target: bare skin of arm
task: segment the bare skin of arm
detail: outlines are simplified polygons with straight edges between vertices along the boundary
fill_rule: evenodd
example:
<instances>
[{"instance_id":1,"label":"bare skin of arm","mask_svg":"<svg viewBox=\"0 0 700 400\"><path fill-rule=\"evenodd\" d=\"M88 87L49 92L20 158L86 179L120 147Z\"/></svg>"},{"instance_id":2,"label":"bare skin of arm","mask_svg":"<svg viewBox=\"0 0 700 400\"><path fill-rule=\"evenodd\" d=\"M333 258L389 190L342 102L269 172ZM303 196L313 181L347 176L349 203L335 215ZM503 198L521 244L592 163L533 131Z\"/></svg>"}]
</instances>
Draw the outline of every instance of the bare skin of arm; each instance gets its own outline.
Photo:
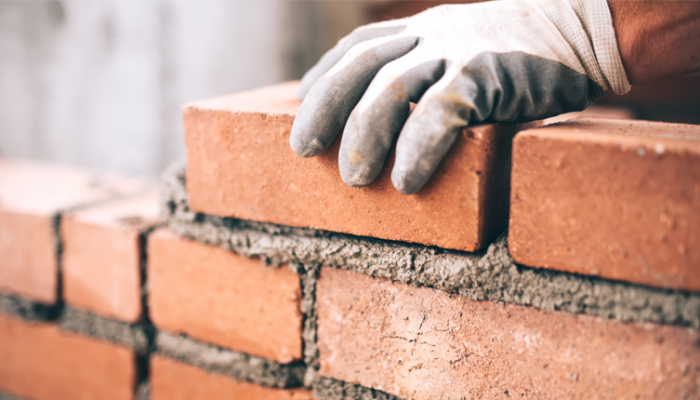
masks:
<instances>
[{"instance_id":1,"label":"bare skin of arm","mask_svg":"<svg viewBox=\"0 0 700 400\"><path fill-rule=\"evenodd\" d=\"M622 61L631 84L639 84L687 74L700 72L700 1L638 1L608 0Z\"/></svg>"}]
</instances>

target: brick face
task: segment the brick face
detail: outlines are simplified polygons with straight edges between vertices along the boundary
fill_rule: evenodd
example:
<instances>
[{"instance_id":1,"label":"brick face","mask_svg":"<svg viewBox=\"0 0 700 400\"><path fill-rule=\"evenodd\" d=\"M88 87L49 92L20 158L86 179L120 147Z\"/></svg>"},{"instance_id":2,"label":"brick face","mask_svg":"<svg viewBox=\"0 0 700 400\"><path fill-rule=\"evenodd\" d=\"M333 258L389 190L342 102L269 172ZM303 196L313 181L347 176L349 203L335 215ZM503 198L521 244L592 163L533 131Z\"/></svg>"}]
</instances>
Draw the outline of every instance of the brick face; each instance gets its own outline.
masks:
<instances>
[{"instance_id":1,"label":"brick face","mask_svg":"<svg viewBox=\"0 0 700 400\"><path fill-rule=\"evenodd\" d=\"M18 295L43 303L50 304L56 302L57 274L56 249L54 241L53 224L51 217L40 215L34 215L8 211L0 209L0 291Z\"/></svg>"},{"instance_id":2,"label":"brick face","mask_svg":"<svg viewBox=\"0 0 700 400\"><path fill-rule=\"evenodd\" d=\"M427 186L416 194L407 196L400 193L391 185L390 176L394 155L389 153L387 165L374 183L362 189L352 188L342 183L337 166L338 140L317 157L307 159L296 157L289 146L289 138L294 116L301 102L295 96L298 83L292 82L253 91L191 104L184 109L184 121L188 163L187 184L191 208L195 211L222 216L328 230L470 251L481 248L502 231L507 224L508 191L511 137L521 125L487 125L463 131Z\"/></svg>"},{"instance_id":3,"label":"brick face","mask_svg":"<svg viewBox=\"0 0 700 400\"><path fill-rule=\"evenodd\" d=\"M181 363L155 354L151 359L151 400L186 400L197 399L220 400L248 399L269 400L309 400L313 399L309 391L301 389L274 389L247 382L239 381L229 377L207 372L198 368Z\"/></svg>"},{"instance_id":4,"label":"brick face","mask_svg":"<svg viewBox=\"0 0 700 400\"><path fill-rule=\"evenodd\" d=\"M318 317L318 342L322 375L380 389L407 399L522 398L543 399L566 398L574 399L607 398L690 399L700 397L700 332L687 328L652 325L626 324L559 312L547 312L527 307L472 301L440 291L376 279L358 273L324 267L317 285Z\"/></svg>"},{"instance_id":5,"label":"brick face","mask_svg":"<svg viewBox=\"0 0 700 400\"><path fill-rule=\"evenodd\" d=\"M139 180L121 178L109 175L102 175L78 169L34 162L4 159L0 159L0 291L17 295L39 302L50 303L56 302L57 274L56 250L53 228L53 218L58 212L111 198L116 195L130 193L142 190L146 187L146 183Z\"/></svg>"},{"instance_id":6,"label":"brick face","mask_svg":"<svg viewBox=\"0 0 700 400\"><path fill-rule=\"evenodd\" d=\"M700 290L700 171L700 126L629 121L597 120L575 120L573 122L519 133L514 143L509 249L515 261L529 266L548 268L661 287L696 291Z\"/></svg>"},{"instance_id":7,"label":"brick face","mask_svg":"<svg viewBox=\"0 0 700 400\"><path fill-rule=\"evenodd\" d=\"M0 314L0 386L0 391L19 397L35 400L68 400L83 399L130 400L134 398L134 389L136 377L134 355L131 350L80 336L62 332L54 325L43 323L30 323Z\"/></svg>"},{"instance_id":8,"label":"brick face","mask_svg":"<svg viewBox=\"0 0 700 400\"><path fill-rule=\"evenodd\" d=\"M83 210L65 217L61 227L64 245L63 262L63 273L64 297L67 304L106 316L134 323L141 315L140 249L139 236L142 231L158 222L158 193L154 192L149 194L116 201Z\"/></svg>"},{"instance_id":9,"label":"brick face","mask_svg":"<svg viewBox=\"0 0 700 400\"><path fill-rule=\"evenodd\" d=\"M160 230L149 236L149 263L148 267L149 303L151 318L155 325L161 329L174 333L181 332L199 340L246 353L286 363L302 358L301 324L303 319L300 310L301 287L298 276L286 267L276 268L266 267L258 260L247 259L220 248L182 239L166 230Z\"/></svg>"}]
</instances>

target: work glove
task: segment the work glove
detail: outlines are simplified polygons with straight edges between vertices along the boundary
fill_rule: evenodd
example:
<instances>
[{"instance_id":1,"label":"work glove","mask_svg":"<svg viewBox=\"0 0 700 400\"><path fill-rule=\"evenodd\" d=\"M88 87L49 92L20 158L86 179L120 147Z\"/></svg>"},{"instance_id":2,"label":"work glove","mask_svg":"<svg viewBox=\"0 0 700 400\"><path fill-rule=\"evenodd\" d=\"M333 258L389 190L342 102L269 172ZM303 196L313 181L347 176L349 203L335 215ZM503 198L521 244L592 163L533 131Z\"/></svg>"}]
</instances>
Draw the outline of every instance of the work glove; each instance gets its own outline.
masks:
<instances>
[{"instance_id":1,"label":"work glove","mask_svg":"<svg viewBox=\"0 0 700 400\"><path fill-rule=\"evenodd\" d=\"M505 0L476 4L439 6L407 18L372 24L358 28L339 42L302 78L299 94L303 101L293 125L290 141L293 151L299 156L312 157L324 150L343 129L339 155L339 170L344 183L358 187L370 184L379 173L397 133L396 157L391 178L396 189L407 194L414 193L426 183L462 129L478 123L499 121L524 122L585 109L611 89L618 94L626 93L630 86L621 62L609 9L605 0ZM410 102L418 103L409 116Z\"/></svg>"}]
</instances>

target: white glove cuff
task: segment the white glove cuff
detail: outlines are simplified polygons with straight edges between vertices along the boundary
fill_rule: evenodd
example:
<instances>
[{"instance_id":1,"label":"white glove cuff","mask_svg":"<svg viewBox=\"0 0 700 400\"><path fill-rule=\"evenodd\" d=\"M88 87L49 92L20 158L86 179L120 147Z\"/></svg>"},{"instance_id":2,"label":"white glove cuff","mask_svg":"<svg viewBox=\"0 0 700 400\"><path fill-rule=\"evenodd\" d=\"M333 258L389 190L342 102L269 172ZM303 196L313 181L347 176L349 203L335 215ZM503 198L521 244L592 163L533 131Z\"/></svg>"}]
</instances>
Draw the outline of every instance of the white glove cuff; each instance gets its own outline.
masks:
<instances>
[{"instance_id":1,"label":"white glove cuff","mask_svg":"<svg viewBox=\"0 0 700 400\"><path fill-rule=\"evenodd\" d=\"M532 0L557 28L577 54L581 63L590 77L606 89L620 95L627 93L631 87L622 63L609 8L606 0Z\"/></svg>"},{"instance_id":2,"label":"white glove cuff","mask_svg":"<svg viewBox=\"0 0 700 400\"><path fill-rule=\"evenodd\" d=\"M592 43L600 68L605 76L607 81L614 93L619 95L627 93L630 89L630 84L623 66L612 21L612 17L606 0L568 0L579 18Z\"/></svg>"}]
</instances>

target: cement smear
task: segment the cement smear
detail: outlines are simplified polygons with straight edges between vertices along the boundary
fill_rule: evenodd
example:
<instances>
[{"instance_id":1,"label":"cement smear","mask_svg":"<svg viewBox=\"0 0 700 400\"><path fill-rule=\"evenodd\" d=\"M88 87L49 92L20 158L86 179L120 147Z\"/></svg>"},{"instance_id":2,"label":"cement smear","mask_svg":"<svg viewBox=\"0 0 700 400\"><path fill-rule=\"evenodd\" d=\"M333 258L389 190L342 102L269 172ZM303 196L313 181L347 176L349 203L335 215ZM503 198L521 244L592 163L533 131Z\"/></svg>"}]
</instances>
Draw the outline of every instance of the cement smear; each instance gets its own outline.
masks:
<instances>
[{"instance_id":1,"label":"cement smear","mask_svg":"<svg viewBox=\"0 0 700 400\"><path fill-rule=\"evenodd\" d=\"M200 342L184 336L160 331L156 337L156 353L200 368L212 372L227 375L237 379L275 388L301 387L306 368L303 363L281 364L258 357L252 356Z\"/></svg>"},{"instance_id":2,"label":"cement smear","mask_svg":"<svg viewBox=\"0 0 700 400\"><path fill-rule=\"evenodd\" d=\"M151 328L146 324L129 324L125 322L96 315L89 312L80 310L66 306L59 320L59 327L63 330L106 341L131 348L138 354L142 355L148 353L150 346L150 342L149 337Z\"/></svg>"},{"instance_id":3,"label":"cement smear","mask_svg":"<svg viewBox=\"0 0 700 400\"><path fill-rule=\"evenodd\" d=\"M504 302L543 309L585 314L627 322L649 322L700 328L700 293L677 292L561 272L530 268L515 264L507 249L507 238L504 234L482 252L470 253L447 250L412 244L367 238L309 229L298 228L204 215L189 210L185 182L184 166L176 166L167 171L163 180L162 203L163 217L173 231L185 237L227 249L247 257L258 257L269 265L302 264L308 269L314 266L325 265L419 286L430 287L462 295L472 300Z\"/></svg>"},{"instance_id":4,"label":"cement smear","mask_svg":"<svg viewBox=\"0 0 700 400\"><path fill-rule=\"evenodd\" d=\"M34 321L48 321L55 320L60 315L60 306L56 305L48 305L37 303L15 296L4 294L0 294L0 312L27 320Z\"/></svg>"}]
</instances>

